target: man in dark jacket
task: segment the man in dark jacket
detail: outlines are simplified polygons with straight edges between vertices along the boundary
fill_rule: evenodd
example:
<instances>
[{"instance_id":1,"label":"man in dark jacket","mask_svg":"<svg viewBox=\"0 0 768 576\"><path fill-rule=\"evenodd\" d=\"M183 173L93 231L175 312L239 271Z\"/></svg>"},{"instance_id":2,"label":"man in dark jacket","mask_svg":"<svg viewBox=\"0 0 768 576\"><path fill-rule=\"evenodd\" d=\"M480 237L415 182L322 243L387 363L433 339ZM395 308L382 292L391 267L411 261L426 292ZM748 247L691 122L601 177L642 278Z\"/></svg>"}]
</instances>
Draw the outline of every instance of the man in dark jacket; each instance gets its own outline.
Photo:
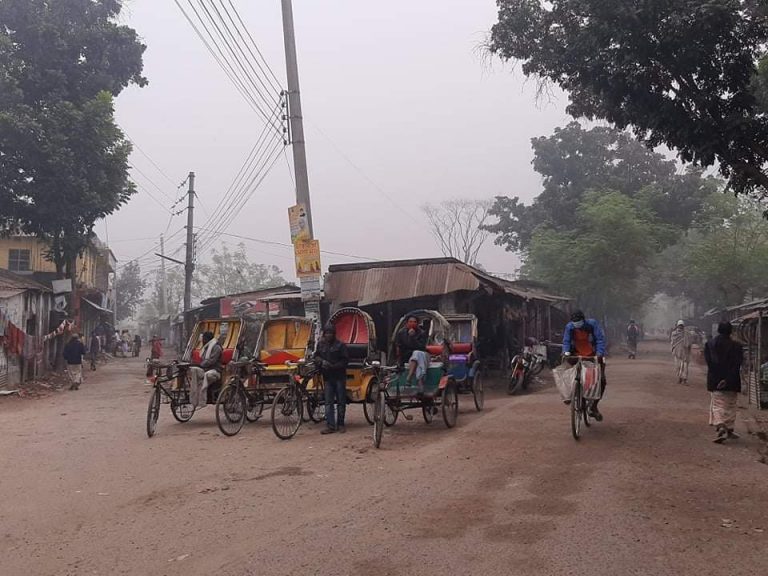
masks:
<instances>
[{"instance_id":1,"label":"man in dark jacket","mask_svg":"<svg viewBox=\"0 0 768 576\"><path fill-rule=\"evenodd\" d=\"M82 380L82 359L86 352L85 347L80 339L79 334L74 333L71 339L65 346L63 352L63 356L67 364L67 370L70 376L71 382L70 390L78 390Z\"/></svg>"},{"instance_id":2,"label":"man in dark jacket","mask_svg":"<svg viewBox=\"0 0 768 576\"><path fill-rule=\"evenodd\" d=\"M727 439L738 439L738 435L734 430L737 408L737 402L738 394L741 390L741 381L740 372L743 359L743 351L742 346L731 338L732 326L729 322L721 322L718 327L718 335L706 343L704 352L708 368L707 381L707 388L711 395L710 424L716 426L716 432L715 443L722 443Z\"/></svg>"},{"instance_id":3,"label":"man in dark jacket","mask_svg":"<svg viewBox=\"0 0 768 576\"><path fill-rule=\"evenodd\" d=\"M342 433L346 432L345 425L345 412L347 400L346 387L346 370L348 362L348 351L346 345L336 338L336 331L334 326L330 325L323 329L323 336L315 353L323 379L325 388L325 412L327 427L320 433L328 434L338 431ZM334 411L334 402L338 407Z\"/></svg>"}]
</instances>

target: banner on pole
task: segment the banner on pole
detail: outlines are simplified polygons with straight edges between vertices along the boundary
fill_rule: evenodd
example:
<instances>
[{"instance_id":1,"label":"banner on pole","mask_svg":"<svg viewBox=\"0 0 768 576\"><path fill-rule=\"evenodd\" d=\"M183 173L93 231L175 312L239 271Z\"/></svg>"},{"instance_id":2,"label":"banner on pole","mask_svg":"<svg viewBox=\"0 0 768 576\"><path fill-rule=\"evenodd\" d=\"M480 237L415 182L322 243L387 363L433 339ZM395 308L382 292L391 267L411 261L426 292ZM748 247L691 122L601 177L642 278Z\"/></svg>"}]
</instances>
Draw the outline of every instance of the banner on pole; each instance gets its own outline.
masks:
<instances>
[{"instance_id":1,"label":"banner on pole","mask_svg":"<svg viewBox=\"0 0 768 576\"><path fill-rule=\"evenodd\" d=\"M317 276L319 278L321 272L320 249L318 240L304 240L302 241L297 241L294 245L296 268L297 277L302 278Z\"/></svg>"},{"instance_id":2,"label":"banner on pole","mask_svg":"<svg viewBox=\"0 0 768 576\"><path fill-rule=\"evenodd\" d=\"M304 204L298 204L288 208L291 238L292 243L296 244L297 242L310 240L311 239L308 221L306 213L306 208Z\"/></svg>"}]
</instances>

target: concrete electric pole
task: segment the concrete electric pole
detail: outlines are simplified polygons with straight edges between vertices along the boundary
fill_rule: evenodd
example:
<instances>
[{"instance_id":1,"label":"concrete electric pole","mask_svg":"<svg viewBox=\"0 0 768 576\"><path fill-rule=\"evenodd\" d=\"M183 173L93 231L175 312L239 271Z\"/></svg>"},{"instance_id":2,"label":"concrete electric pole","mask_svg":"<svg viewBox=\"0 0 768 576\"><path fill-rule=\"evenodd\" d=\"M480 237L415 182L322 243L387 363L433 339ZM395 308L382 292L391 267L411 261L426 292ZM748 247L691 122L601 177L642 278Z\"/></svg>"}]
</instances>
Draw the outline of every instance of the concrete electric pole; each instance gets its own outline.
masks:
<instances>
[{"instance_id":1,"label":"concrete electric pole","mask_svg":"<svg viewBox=\"0 0 768 576\"><path fill-rule=\"evenodd\" d=\"M188 178L188 198L187 221L186 255L185 264L185 276L184 299L185 326L186 336L189 336L189 332L190 328L187 324L186 313L191 309L191 297L192 281L194 269L194 232L193 228L194 220L194 201L195 189L194 191L195 176L195 172L190 172Z\"/></svg>"},{"instance_id":2,"label":"concrete electric pole","mask_svg":"<svg viewBox=\"0 0 768 576\"><path fill-rule=\"evenodd\" d=\"M166 274L165 263L164 240L164 235L160 234L161 274L161 275L160 314L164 316L168 313L167 306L167 293Z\"/></svg>"},{"instance_id":3,"label":"concrete electric pole","mask_svg":"<svg viewBox=\"0 0 768 576\"><path fill-rule=\"evenodd\" d=\"M296 194L297 204L304 204L306 211L307 222L311 238L314 238L313 224L310 197L304 132L300 93L292 4L292 0L282 0L282 11L287 78L288 116L293 154L296 185Z\"/></svg>"}]
</instances>

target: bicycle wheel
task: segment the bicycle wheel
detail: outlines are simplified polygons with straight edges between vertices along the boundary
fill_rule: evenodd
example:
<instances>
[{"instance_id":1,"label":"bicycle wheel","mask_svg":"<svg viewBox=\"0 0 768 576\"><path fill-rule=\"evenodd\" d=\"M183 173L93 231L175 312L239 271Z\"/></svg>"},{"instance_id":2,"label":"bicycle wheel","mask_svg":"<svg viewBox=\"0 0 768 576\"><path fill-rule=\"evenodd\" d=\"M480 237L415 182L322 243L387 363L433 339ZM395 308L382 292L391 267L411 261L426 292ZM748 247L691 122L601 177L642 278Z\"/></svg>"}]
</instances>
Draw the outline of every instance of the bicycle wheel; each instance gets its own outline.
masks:
<instances>
[{"instance_id":1,"label":"bicycle wheel","mask_svg":"<svg viewBox=\"0 0 768 576\"><path fill-rule=\"evenodd\" d=\"M260 392L256 393L251 392L246 394L246 419L251 423L255 422L261 418L265 404L263 393Z\"/></svg>"},{"instance_id":2,"label":"bicycle wheel","mask_svg":"<svg viewBox=\"0 0 768 576\"><path fill-rule=\"evenodd\" d=\"M578 379L575 383L570 404L571 418L571 426L572 434L575 440L579 440L581 431L581 423L583 415L581 384Z\"/></svg>"},{"instance_id":3,"label":"bicycle wheel","mask_svg":"<svg viewBox=\"0 0 768 576\"><path fill-rule=\"evenodd\" d=\"M472 391L474 399L474 403L477 411L482 411L484 407L484 385L482 375L482 373L479 369L475 371L472 383Z\"/></svg>"},{"instance_id":4,"label":"bicycle wheel","mask_svg":"<svg viewBox=\"0 0 768 576\"><path fill-rule=\"evenodd\" d=\"M324 421L326 409L324 388L323 385L315 383L315 388L307 391L307 397L306 404L308 417L312 422L317 423Z\"/></svg>"},{"instance_id":5,"label":"bicycle wheel","mask_svg":"<svg viewBox=\"0 0 768 576\"><path fill-rule=\"evenodd\" d=\"M455 383L450 382L443 391L442 398L442 414L444 422L448 428L453 428L456 424L458 412L458 396Z\"/></svg>"},{"instance_id":6,"label":"bicycle wheel","mask_svg":"<svg viewBox=\"0 0 768 576\"><path fill-rule=\"evenodd\" d=\"M156 427L159 416L159 413L161 401L161 391L159 387L155 386L150 396L147 414L146 431L149 438L153 437L156 431Z\"/></svg>"},{"instance_id":7,"label":"bicycle wheel","mask_svg":"<svg viewBox=\"0 0 768 576\"><path fill-rule=\"evenodd\" d=\"M390 427L394 425L397 421L399 416L399 412L391 407L387 401L384 407L384 422L385 426Z\"/></svg>"},{"instance_id":8,"label":"bicycle wheel","mask_svg":"<svg viewBox=\"0 0 768 576\"><path fill-rule=\"evenodd\" d=\"M387 405L385 391L379 390L375 400L374 411L373 442L375 448L379 448L381 444L383 434L386 406Z\"/></svg>"},{"instance_id":9,"label":"bicycle wheel","mask_svg":"<svg viewBox=\"0 0 768 576\"><path fill-rule=\"evenodd\" d=\"M247 409L245 395L241 387L236 384L229 384L222 389L218 396L216 404L216 421L219 428L222 433L227 436L234 436L241 430L245 422Z\"/></svg>"},{"instance_id":10,"label":"bicycle wheel","mask_svg":"<svg viewBox=\"0 0 768 576\"><path fill-rule=\"evenodd\" d=\"M541 358L537 358L534 362L530 372L532 374L531 375L535 376L539 374L543 371L544 365L544 360Z\"/></svg>"},{"instance_id":11,"label":"bicycle wheel","mask_svg":"<svg viewBox=\"0 0 768 576\"><path fill-rule=\"evenodd\" d=\"M302 395L298 386L294 384L290 384L281 390L274 399L271 410L272 429L278 438L285 440L292 438L296 433L301 425L303 416L303 408Z\"/></svg>"},{"instance_id":12,"label":"bicycle wheel","mask_svg":"<svg viewBox=\"0 0 768 576\"><path fill-rule=\"evenodd\" d=\"M589 418L589 410L591 406L591 401L589 401L582 399L582 420L586 427L590 427L591 425Z\"/></svg>"},{"instance_id":13,"label":"bicycle wheel","mask_svg":"<svg viewBox=\"0 0 768 576\"><path fill-rule=\"evenodd\" d=\"M374 412L375 404L378 392L378 381L374 378L369 382L366 394L366 398L363 404L364 415L367 422L372 425L374 424Z\"/></svg>"}]
</instances>

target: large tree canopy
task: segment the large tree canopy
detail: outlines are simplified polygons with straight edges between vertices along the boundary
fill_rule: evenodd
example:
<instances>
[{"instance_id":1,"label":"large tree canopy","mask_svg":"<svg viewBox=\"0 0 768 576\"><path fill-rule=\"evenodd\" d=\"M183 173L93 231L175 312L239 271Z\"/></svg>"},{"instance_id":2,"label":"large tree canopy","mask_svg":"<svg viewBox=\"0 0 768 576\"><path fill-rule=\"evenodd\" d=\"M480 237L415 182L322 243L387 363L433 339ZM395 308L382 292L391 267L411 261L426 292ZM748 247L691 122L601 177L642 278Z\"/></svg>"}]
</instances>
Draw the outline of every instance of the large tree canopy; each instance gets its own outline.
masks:
<instances>
[{"instance_id":1,"label":"large tree canopy","mask_svg":"<svg viewBox=\"0 0 768 576\"><path fill-rule=\"evenodd\" d=\"M143 47L133 29L115 23L123 3L119 0L0 0L0 165L0 230L18 230L36 235L50 243L50 257L56 263L58 272L71 274L77 254L88 244L95 221L113 212L128 200L134 189L128 178L128 158L131 147L114 121L113 98L131 83L143 85L147 82L141 74Z\"/></svg>"},{"instance_id":2,"label":"large tree canopy","mask_svg":"<svg viewBox=\"0 0 768 576\"><path fill-rule=\"evenodd\" d=\"M577 210L588 191L616 191L636 199L655 215L660 222L670 226L687 228L704 199L719 186L713 178L703 178L700 172L693 170L680 175L674 162L649 149L626 132L607 127L597 127L586 131L578 122L572 122L565 127L556 129L552 136L532 139L534 154L533 167L543 176L543 190L530 206L522 204L517 197L498 197L489 214L498 220L485 227L497 235L496 243L514 251L526 251L536 230L543 225L561 230L573 230L577 228Z\"/></svg>"},{"instance_id":3,"label":"large tree canopy","mask_svg":"<svg viewBox=\"0 0 768 576\"><path fill-rule=\"evenodd\" d=\"M491 33L490 50L506 60L521 61L523 73L556 84L570 95L569 113L575 117L605 119L621 129L631 128L651 148L663 144L678 151L682 160L707 167L716 163L736 192L756 190L768 195L768 118L763 107L765 82L757 74L757 63L764 54L768 36L765 2L756 0L498 0L499 18Z\"/></svg>"},{"instance_id":4,"label":"large tree canopy","mask_svg":"<svg viewBox=\"0 0 768 576\"><path fill-rule=\"evenodd\" d=\"M147 281L142 277L140 266L138 261L131 261L126 264L121 271L117 279L116 318L119 321L133 317L142 301L145 288L147 287Z\"/></svg>"}]
</instances>

